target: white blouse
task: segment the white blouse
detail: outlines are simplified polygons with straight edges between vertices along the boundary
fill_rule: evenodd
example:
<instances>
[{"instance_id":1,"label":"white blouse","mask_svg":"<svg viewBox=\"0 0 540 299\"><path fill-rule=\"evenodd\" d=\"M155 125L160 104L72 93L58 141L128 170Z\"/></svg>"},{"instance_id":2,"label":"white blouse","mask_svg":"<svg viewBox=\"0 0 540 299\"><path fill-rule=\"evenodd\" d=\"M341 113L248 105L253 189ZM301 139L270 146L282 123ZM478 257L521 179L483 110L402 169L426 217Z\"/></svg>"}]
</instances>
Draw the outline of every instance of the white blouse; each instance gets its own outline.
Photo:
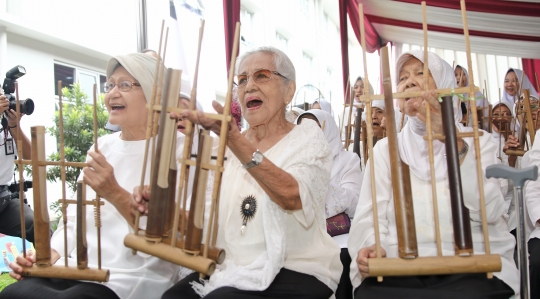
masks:
<instances>
[{"instance_id":1,"label":"white blouse","mask_svg":"<svg viewBox=\"0 0 540 299\"><path fill-rule=\"evenodd\" d=\"M206 294L221 286L230 286L244 290L265 290L271 283L282 268L314 276L335 292L342 270L339 256L340 251L338 246L326 232L325 209L326 194L332 161L332 155L322 131L314 121L306 120L297 126L270 149L263 153L265 158L293 176L298 184L303 209L295 211L285 211L275 204L234 155L229 152L223 176L219 208L219 228L216 246L225 249L227 255L223 264L219 265L209 281L205 281L204 285L196 284L193 288L200 294ZM256 199L256 211L254 217L247 221L245 233L241 234L242 219L241 212L241 205L244 199L250 195Z\"/></svg>"},{"instance_id":2,"label":"white blouse","mask_svg":"<svg viewBox=\"0 0 540 299\"><path fill-rule=\"evenodd\" d=\"M356 263L358 252L361 248L368 247L375 243L372 211L371 178L375 179L376 191L379 215L378 214L381 237L381 245L385 250L388 257L398 257L397 232L393 199L389 153L387 139L380 140L374 149L374 161L376 174L371 174L370 169L366 169L355 218L351 227L349 243L349 252L352 258L350 277L355 288L361 284L362 279ZM513 260L513 252L515 244L514 237L510 234L503 218L504 210L504 203L499 183L496 179L486 179L483 174L487 219L492 254L501 254L502 264L502 271L494 274L512 288L515 292L519 294L519 275ZM414 199L414 213L418 244L419 256L436 256L437 252L435 240L434 223L430 181L421 180L411 172L411 186ZM448 181L445 174L444 178L438 180L436 186L439 209L439 217L443 255L454 255L453 235ZM476 179L462 179L464 202L470 213L474 253L484 253L479 205L477 180ZM480 139L483 169L489 165L496 163L496 146L490 134L484 134ZM463 178L464 174L476 174L475 150L473 144L472 138L463 138L469 145L469 151L460 167Z\"/></svg>"},{"instance_id":3,"label":"white blouse","mask_svg":"<svg viewBox=\"0 0 540 299\"><path fill-rule=\"evenodd\" d=\"M104 284L112 290L122 299L153 298L158 294L162 294L178 280L178 273L181 267L152 256L139 252L134 256L131 249L124 246L123 241L125 236L133 231L130 226L112 204L102 198L104 204L101 208L101 234L102 268L110 270L110 280ZM115 177L119 185L130 193L139 185L142 171L145 141L125 141L119 138L120 132L100 137L98 142L100 151L105 157L114 170ZM55 249L62 257L57 261L57 265L64 265L64 229L67 229L69 266L76 266L76 205L69 205L67 211L67 228L63 224L62 219L60 219L58 228L51 239L51 248ZM88 256L88 264L90 268L97 268L97 232L94 221L94 209L90 206L86 206L86 221ZM181 153L184 136L177 133L177 158ZM95 191L87 185L86 194L86 200L95 200ZM149 181L150 167L146 168L146 185ZM141 217L141 225L146 222L146 217Z\"/></svg>"}]
</instances>

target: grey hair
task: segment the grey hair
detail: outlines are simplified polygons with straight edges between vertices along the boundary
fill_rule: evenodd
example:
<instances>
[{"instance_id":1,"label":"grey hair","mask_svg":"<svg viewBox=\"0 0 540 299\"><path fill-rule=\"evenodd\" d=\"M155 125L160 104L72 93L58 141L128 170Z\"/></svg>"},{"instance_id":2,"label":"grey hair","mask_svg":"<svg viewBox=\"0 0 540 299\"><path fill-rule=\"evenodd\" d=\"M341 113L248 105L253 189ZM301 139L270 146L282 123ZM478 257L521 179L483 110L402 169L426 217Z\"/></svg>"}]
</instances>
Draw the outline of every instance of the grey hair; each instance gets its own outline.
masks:
<instances>
[{"instance_id":1,"label":"grey hair","mask_svg":"<svg viewBox=\"0 0 540 299\"><path fill-rule=\"evenodd\" d=\"M276 48L272 47L260 47L254 50L246 52L237 59L235 67L235 73L238 74L239 67L244 59L253 54L262 53L269 54L273 56L273 62L277 72L278 72L287 79L282 78L285 82L296 81L296 75L294 66L292 62L286 54L280 50Z\"/></svg>"}]
</instances>

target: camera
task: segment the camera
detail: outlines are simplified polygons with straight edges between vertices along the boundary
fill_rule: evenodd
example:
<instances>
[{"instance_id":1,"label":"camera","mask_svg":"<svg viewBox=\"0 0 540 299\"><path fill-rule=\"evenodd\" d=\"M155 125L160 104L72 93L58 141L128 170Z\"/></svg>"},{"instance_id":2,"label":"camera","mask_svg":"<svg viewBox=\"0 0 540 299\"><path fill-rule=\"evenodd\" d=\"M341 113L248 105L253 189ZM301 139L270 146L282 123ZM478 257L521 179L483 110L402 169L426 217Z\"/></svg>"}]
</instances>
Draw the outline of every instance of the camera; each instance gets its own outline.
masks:
<instances>
[{"instance_id":1,"label":"camera","mask_svg":"<svg viewBox=\"0 0 540 299\"><path fill-rule=\"evenodd\" d=\"M20 186L19 182L12 182L8 187L9 191L12 193L14 193L19 192ZM24 192L28 191L29 188L32 188L32 181L24 181L23 184L23 188Z\"/></svg>"},{"instance_id":2,"label":"camera","mask_svg":"<svg viewBox=\"0 0 540 299\"><path fill-rule=\"evenodd\" d=\"M13 94L15 91L15 83L17 79L25 75L27 70L22 66L18 65L6 72L6 77L2 85L6 98L9 102L9 109L14 109L12 110L17 111L16 98ZM27 115L31 115L34 110L34 103L32 99L28 99L19 102L19 112Z\"/></svg>"}]
</instances>

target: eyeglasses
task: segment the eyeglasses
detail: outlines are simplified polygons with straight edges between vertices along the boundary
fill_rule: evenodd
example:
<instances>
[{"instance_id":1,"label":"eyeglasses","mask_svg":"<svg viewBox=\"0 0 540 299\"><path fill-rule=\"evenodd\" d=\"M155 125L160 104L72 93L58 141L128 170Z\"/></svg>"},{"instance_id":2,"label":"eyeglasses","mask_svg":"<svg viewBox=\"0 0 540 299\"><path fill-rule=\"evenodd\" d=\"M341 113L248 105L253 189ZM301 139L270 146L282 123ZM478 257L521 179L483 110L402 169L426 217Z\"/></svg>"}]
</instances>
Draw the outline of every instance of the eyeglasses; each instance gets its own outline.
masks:
<instances>
[{"instance_id":1,"label":"eyeglasses","mask_svg":"<svg viewBox=\"0 0 540 299\"><path fill-rule=\"evenodd\" d=\"M271 71L266 69L262 69L255 72L251 75L242 74L236 76L236 85L240 87L244 86L248 83L250 75L251 76L252 76L254 81L258 83L263 83L268 81L272 78L272 74L278 75L279 76L285 79L288 79L277 71Z\"/></svg>"},{"instance_id":2,"label":"eyeglasses","mask_svg":"<svg viewBox=\"0 0 540 299\"><path fill-rule=\"evenodd\" d=\"M127 92L131 90L132 88L132 86L142 86L138 83L133 83L129 81L120 81L120 82L116 84L112 82L109 82L105 83L104 88L105 93L107 93L113 90L116 85L121 92Z\"/></svg>"}]
</instances>

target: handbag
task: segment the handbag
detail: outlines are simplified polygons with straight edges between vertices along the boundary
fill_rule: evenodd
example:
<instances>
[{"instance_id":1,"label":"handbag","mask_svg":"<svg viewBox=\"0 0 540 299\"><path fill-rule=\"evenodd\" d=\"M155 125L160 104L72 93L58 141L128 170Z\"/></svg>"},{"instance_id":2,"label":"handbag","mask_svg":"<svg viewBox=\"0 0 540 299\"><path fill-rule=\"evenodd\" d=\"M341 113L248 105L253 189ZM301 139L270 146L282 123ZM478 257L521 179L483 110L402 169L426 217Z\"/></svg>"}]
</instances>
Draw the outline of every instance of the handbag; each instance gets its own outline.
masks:
<instances>
[{"instance_id":1,"label":"handbag","mask_svg":"<svg viewBox=\"0 0 540 299\"><path fill-rule=\"evenodd\" d=\"M349 216L344 212L343 212L336 215L326 219L326 225L328 234L333 237L335 236L344 234L349 233L351 222Z\"/></svg>"}]
</instances>

